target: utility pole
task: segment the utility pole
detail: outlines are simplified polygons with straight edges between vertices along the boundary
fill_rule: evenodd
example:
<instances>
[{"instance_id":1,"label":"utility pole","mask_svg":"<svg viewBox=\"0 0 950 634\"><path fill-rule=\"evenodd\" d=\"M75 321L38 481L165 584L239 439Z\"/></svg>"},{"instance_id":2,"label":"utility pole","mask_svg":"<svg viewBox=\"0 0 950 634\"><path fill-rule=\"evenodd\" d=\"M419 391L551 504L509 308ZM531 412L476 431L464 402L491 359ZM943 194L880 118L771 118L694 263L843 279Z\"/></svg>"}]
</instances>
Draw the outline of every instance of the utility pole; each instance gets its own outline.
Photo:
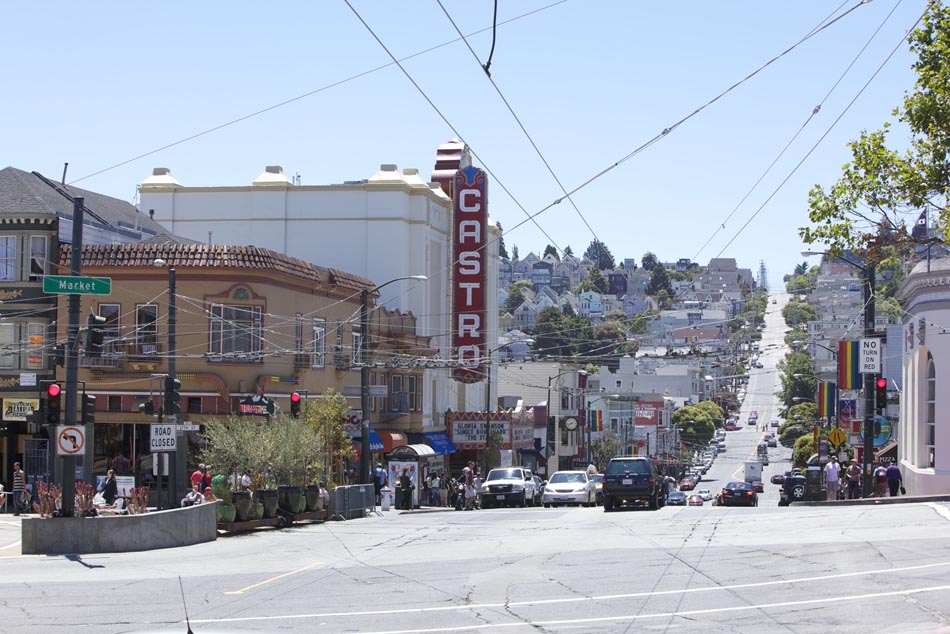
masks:
<instances>
[{"instance_id":1,"label":"utility pole","mask_svg":"<svg viewBox=\"0 0 950 634\"><path fill-rule=\"evenodd\" d=\"M69 295L67 303L68 326L65 364L66 378L65 390L66 396L62 422L66 425L76 425L78 378L78 346L77 342L80 323L81 296L74 293ZM82 267L82 243L84 208L84 197L73 198L72 238L70 264L70 276L80 276ZM61 516L66 517L74 516L75 498L76 461L74 456L68 455L63 457L62 486L62 499ZM85 443L91 442L91 429L84 429ZM58 442L55 426L50 432L54 442ZM88 470L92 465L84 465L84 471Z\"/></svg>"},{"instance_id":2,"label":"utility pole","mask_svg":"<svg viewBox=\"0 0 950 634\"><path fill-rule=\"evenodd\" d=\"M876 375L872 373L863 374L864 382L864 407L863 434L864 438L862 491L864 497L870 497L872 490L872 469L874 445L874 417L875 413L874 402ZM875 296L874 292L875 278L875 263L867 261L864 268L864 338L870 338L875 336Z\"/></svg>"}]
</instances>

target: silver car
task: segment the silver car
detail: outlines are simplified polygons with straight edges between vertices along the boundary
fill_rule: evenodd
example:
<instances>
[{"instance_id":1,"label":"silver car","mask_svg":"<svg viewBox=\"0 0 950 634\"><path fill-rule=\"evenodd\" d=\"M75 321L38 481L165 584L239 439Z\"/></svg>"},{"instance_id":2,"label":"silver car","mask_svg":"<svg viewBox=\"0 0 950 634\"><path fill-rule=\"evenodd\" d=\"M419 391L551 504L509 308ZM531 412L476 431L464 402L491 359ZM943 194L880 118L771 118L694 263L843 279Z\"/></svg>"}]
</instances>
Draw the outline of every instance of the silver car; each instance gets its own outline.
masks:
<instances>
[{"instance_id":1,"label":"silver car","mask_svg":"<svg viewBox=\"0 0 950 634\"><path fill-rule=\"evenodd\" d=\"M596 502L595 483L588 475L586 471L579 470L575 471L557 471L549 479L544 489L542 497L542 503L545 508L563 505L571 505L594 506Z\"/></svg>"}]
</instances>

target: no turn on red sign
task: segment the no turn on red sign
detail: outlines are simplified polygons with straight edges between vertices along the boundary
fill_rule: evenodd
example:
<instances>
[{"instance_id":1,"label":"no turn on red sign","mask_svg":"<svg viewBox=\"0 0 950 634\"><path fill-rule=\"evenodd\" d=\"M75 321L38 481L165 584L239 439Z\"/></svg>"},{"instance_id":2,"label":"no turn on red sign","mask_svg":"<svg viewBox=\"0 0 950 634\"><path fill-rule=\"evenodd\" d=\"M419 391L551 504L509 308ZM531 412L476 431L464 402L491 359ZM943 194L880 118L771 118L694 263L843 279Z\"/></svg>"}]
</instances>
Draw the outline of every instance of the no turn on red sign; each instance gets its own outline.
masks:
<instances>
[{"instance_id":1,"label":"no turn on red sign","mask_svg":"<svg viewBox=\"0 0 950 634\"><path fill-rule=\"evenodd\" d=\"M860 373L865 374L879 374L881 371L881 340L878 338L863 338L859 340L860 348L860 357L859 361L860 365Z\"/></svg>"}]
</instances>

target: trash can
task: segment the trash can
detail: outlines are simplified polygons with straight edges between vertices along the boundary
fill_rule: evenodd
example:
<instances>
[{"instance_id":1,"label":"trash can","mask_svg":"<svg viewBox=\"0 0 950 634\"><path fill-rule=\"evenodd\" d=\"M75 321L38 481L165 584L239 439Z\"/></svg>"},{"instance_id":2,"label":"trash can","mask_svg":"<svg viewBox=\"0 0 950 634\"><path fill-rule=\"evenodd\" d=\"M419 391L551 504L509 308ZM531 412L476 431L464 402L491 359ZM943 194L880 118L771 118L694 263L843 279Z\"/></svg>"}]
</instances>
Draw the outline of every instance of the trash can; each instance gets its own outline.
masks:
<instances>
[{"instance_id":1,"label":"trash can","mask_svg":"<svg viewBox=\"0 0 950 634\"><path fill-rule=\"evenodd\" d=\"M381 510L386 511L390 510L391 500L391 489L387 486L383 486L380 491Z\"/></svg>"}]
</instances>

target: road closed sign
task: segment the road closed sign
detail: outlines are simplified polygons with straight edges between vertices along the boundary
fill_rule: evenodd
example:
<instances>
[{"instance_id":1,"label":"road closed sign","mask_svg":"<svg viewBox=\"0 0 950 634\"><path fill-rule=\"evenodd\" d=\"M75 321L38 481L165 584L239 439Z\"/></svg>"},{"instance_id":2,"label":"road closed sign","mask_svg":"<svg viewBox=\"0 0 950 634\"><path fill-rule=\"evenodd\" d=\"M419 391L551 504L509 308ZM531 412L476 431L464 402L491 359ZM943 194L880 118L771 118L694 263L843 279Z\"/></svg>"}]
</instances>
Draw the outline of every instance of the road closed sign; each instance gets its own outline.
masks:
<instances>
[{"instance_id":1,"label":"road closed sign","mask_svg":"<svg viewBox=\"0 0 950 634\"><path fill-rule=\"evenodd\" d=\"M150 452L170 452L176 450L176 425L172 424L154 424L150 426Z\"/></svg>"}]
</instances>

